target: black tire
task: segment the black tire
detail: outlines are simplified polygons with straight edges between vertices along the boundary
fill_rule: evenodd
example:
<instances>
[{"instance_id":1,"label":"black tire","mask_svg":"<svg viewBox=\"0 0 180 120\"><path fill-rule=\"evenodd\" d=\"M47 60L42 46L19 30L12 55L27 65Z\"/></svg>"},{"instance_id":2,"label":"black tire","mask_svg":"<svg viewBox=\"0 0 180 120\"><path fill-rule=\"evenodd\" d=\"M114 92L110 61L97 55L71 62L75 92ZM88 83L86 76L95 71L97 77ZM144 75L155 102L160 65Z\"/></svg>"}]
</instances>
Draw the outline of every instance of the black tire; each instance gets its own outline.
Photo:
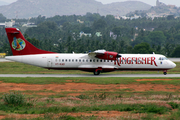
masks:
<instances>
[{"instance_id":1,"label":"black tire","mask_svg":"<svg viewBox=\"0 0 180 120\"><path fill-rule=\"evenodd\" d=\"M164 72L164 75L167 75L167 72Z\"/></svg>"},{"instance_id":2,"label":"black tire","mask_svg":"<svg viewBox=\"0 0 180 120\"><path fill-rule=\"evenodd\" d=\"M94 71L94 75L99 75L100 73L100 71L96 71L98 72Z\"/></svg>"}]
</instances>

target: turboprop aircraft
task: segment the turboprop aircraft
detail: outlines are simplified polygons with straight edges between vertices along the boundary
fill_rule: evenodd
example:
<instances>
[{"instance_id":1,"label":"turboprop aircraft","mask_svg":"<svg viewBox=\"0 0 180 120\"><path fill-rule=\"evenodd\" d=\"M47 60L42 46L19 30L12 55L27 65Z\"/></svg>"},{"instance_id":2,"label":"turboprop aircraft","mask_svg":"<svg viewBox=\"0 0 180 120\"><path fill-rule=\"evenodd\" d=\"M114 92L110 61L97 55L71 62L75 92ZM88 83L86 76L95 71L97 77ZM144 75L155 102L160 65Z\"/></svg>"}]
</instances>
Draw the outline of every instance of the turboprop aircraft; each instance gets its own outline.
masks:
<instances>
[{"instance_id":1,"label":"turboprop aircraft","mask_svg":"<svg viewBox=\"0 0 180 120\"><path fill-rule=\"evenodd\" d=\"M29 42L26 40L18 28L6 28L6 31L11 48L13 55L14 56L6 56L5 59L10 60L18 62L32 65L48 69L65 70L80 70L94 73L94 75L98 75L102 72L111 72L117 70L144 70L163 71L164 75L166 75L168 70L173 68L176 67L176 64L169 60L163 55L155 54L119 54L116 52L111 52L104 50L96 50L96 51L85 54L79 54L71 53L73 54L61 53L56 53L39 49L34 46Z\"/></svg>"}]
</instances>

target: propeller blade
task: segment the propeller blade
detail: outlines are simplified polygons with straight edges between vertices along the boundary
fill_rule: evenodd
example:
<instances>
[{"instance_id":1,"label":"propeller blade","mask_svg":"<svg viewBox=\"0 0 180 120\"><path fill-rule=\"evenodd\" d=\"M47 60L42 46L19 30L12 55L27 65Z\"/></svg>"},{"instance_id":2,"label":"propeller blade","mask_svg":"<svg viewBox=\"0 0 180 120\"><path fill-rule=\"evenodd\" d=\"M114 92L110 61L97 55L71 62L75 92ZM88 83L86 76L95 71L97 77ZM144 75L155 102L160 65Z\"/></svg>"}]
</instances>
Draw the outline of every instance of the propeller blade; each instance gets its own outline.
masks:
<instances>
[{"instance_id":1,"label":"propeller blade","mask_svg":"<svg viewBox=\"0 0 180 120\"><path fill-rule=\"evenodd\" d=\"M119 54L117 54L117 58L123 57Z\"/></svg>"}]
</instances>

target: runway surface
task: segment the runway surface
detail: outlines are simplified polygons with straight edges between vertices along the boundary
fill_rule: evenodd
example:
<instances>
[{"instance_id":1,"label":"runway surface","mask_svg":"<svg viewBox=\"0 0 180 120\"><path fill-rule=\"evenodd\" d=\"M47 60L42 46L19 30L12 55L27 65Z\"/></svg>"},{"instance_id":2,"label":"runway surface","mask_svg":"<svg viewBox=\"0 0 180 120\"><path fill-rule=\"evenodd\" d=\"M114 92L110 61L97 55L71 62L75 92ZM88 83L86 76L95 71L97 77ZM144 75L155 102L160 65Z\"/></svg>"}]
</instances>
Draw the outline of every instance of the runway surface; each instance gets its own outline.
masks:
<instances>
[{"instance_id":1,"label":"runway surface","mask_svg":"<svg viewBox=\"0 0 180 120\"><path fill-rule=\"evenodd\" d=\"M69 74L0 74L0 77L25 77L23 78L30 77L60 77L58 78L65 77L155 77L159 78L166 77L180 77L180 74L169 74L165 75L161 74L101 74L97 76L89 74L71 74L73 75Z\"/></svg>"}]
</instances>

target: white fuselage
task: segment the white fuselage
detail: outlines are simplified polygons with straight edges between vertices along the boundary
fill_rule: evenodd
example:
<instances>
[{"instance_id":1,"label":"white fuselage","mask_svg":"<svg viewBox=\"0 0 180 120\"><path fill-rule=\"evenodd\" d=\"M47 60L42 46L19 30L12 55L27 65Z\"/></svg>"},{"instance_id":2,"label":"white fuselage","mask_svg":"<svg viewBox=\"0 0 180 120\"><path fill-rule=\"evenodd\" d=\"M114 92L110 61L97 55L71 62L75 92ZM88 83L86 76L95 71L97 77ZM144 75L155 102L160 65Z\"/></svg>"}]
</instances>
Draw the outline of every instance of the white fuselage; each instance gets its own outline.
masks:
<instances>
[{"instance_id":1,"label":"white fuselage","mask_svg":"<svg viewBox=\"0 0 180 120\"><path fill-rule=\"evenodd\" d=\"M45 68L49 69L68 70L82 70L92 72L100 67L104 72L108 72L116 70L167 70L176 67L176 64L166 58L165 56L156 54L120 54L123 56L120 58L117 59L119 60L113 61L105 60L91 57L87 54L39 54L35 55L31 55L13 56L7 56L6 59L14 61L28 64Z\"/></svg>"}]
</instances>

